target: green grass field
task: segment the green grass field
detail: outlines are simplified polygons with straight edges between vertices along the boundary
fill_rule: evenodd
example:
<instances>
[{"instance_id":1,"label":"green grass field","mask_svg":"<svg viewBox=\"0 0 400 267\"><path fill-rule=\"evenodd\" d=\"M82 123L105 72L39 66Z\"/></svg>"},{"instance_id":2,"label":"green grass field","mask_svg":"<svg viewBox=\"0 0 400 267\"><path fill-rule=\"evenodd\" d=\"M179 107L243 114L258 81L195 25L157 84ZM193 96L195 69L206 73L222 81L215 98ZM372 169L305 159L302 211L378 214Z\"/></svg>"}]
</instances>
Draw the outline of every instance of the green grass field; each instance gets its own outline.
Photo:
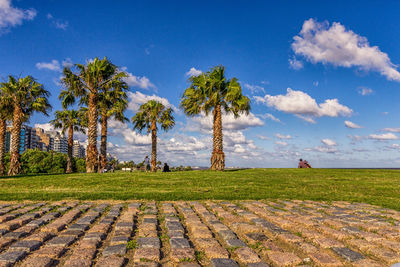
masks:
<instances>
[{"instance_id":1,"label":"green grass field","mask_svg":"<svg viewBox=\"0 0 400 267\"><path fill-rule=\"evenodd\" d=\"M60 200L65 199L96 200L100 199L109 200L149 199L156 200L192 200L217 199L233 200L256 199L289 199L310 200L363 202L400 210L400 170L368 170L310 169L248 169L221 172L203 171L195 171L164 173L125 173L121 172L106 174L41 175L35 176L7 177L0 178L0 200Z\"/></svg>"}]
</instances>

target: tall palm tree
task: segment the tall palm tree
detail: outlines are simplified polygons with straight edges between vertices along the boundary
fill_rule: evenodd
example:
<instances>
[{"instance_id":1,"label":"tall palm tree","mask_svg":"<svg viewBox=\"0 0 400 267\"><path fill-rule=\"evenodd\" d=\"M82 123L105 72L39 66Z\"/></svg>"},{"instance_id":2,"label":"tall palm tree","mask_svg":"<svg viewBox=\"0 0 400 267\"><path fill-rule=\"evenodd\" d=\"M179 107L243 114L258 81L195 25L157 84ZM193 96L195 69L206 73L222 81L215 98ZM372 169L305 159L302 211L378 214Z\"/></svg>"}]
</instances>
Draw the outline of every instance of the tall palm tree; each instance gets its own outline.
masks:
<instances>
[{"instance_id":1,"label":"tall palm tree","mask_svg":"<svg viewBox=\"0 0 400 267\"><path fill-rule=\"evenodd\" d=\"M223 150L222 115L222 110L227 114L232 113L236 119L242 113L250 113L250 99L242 94L242 90L237 78L227 80L225 76L225 68L222 66L216 66L209 71L189 78L191 83L190 87L185 90L181 101L180 106L188 116L195 116L203 112L208 116L212 111L213 117L213 149L211 159L211 170L224 170L225 164L225 156Z\"/></svg>"},{"instance_id":2,"label":"tall palm tree","mask_svg":"<svg viewBox=\"0 0 400 267\"><path fill-rule=\"evenodd\" d=\"M97 136L98 108L99 93L101 89L117 81L122 81L122 78L128 76L123 72L122 72L105 57L101 60L96 57L94 60L90 61L85 65L81 64L74 64L78 72L74 72L69 68L64 68L62 82L66 88L62 91L60 96L63 100L63 107L74 103L76 97L80 98L80 105L87 103L88 109L88 142L86 162L86 171L90 173L97 171L98 163Z\"/></svg>"},{"instance_id":3,"label":"tall palm tree","mask_svg":"<svg viewBox=\"0 0 400 267\"><path fill-rule=\"evenodd\" d=\"M7 97L3 91L1 87L0 90L0 176L1 176L5 175L4 156L5 152L5 148L6 126L8 120L9 122L12 118L13 112L13 105L10 97Z\"/></svg>"},{"instance_id":4,"label":"tall palm tree","mask_svg":"<svg viewBox=\"0 0 400 267\"><path fill-rule=\"evenodd\" d=\"M72 110L68 110L64 109L64 110L55 112L55 119L49 122L57 129L61 129L63 134L68 131L68 154L66 173L73 173L73 157L72 153L73 147L73 139L74 131L79 131L85 133L84 116L84 112L80 111Z\"/></svg>"},{"instance_id":5,"label":"tall palm tree","mask_svg":"<svg viewBox=\"0 0 400 267\"><path fill-rule=\"evenodd\" d=\"M157 101L153 100L149 100L149 101L141 105L138 112L132 119L134 125L134 129L141 131L146 128L149 134L151 131L152 146L151 169L152 173L156 171L157 154L157 129L158 131L157 123L161 125L161 127L165 132L172 128L175 124L174 118L172 115L172 108L167 108L161 103Z\"/></svg>"},{"instance_id":6,"label":"tall palm tree","mask_svg":"<svg viewBox=\"0 0 400 267\"><path fill-rule=\"evenodd\" d=\"M101 130L100 134L101 136L100 146L99 169L105 169L107 165L107 147L108 119L113 116L115 120L123 122L130 121L124 116L124 112L128 105L128 97L126 92L128 88L127 84L124 81L117 80L102 88L99 94L99 107Z\"/></svg>"},{"instance_id":7,"label":"tall palm tree","mask_svg":"<svg viewBox=\"0 0 400 267\"><path fill-rule=\"evenodd\" d=\"M28 120L34 111L42 113L47 116L47 112L52 108L48 101L49 93L48 91L44 89L43 85L39 83L31 76L27 76L23 78L16 78L10 75L8 81L0 84L5 95L11 99L13 106L13 111L11 137L11 147L10 152L11 156L10 161L9 175L18 175L21 171L20 156L19 152L20 144L20 136L22 123Z\"/></svg>"}]
</instances>

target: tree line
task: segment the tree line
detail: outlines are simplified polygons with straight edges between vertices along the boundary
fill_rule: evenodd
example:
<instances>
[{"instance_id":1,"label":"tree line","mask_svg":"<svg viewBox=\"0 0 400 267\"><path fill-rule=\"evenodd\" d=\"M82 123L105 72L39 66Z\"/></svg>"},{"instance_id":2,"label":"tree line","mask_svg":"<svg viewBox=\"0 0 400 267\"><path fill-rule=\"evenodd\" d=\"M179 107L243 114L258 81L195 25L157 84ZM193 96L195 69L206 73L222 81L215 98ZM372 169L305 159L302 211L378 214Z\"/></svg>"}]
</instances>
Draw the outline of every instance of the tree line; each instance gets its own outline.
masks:
<instances>
[{"instance_id":1,"label":"tree line","mask_svg":"<svg viewBox=\"0 0 400 267\"><path fill-rule=\"evenodd\" d=\"M123 115L128 106L128 86L124 79L128 75L105 57L101 59L97 58L84 64L75 64L71 67L64 67L61 80L62 86L59 97L63 109L55 112L55 118L50 122L54 127L68 133L67 173L74 172L72 152L74 132L79 131L87 134L88 143L86 151L86 172L94 173L107 167L107 150L108 120L112 118L124 123L130 120ZM225 170L225 156L223 149L222 114L232 113L236 119L243 113L248 114L250 110L250 99L242 94L242 90L238 78L226 79L225 74L225 67L217 66L208 71L189 78L190 85L184 92L179 106L187 116L191 117L203 113L213 115L213 148L210 161L212 170ZM0 175L5 175L4 156L4 147L7 121L12 123L10 157L8 175L16 175L22 172L19 150L21 127L23 123L27 121L34 112L39 112L47 116L52 107L48 101L50 93L36 80L32 76L18 77L10 75L7 81L0 83ZM151 171L156 171L157 157L157 133L159 129L167 131L174 127L175 121L172 109L155 100L150 100L140 106L138 111L131 119L134 129L140 132L145 131L151 135L152 144L151 153ZM97 148L98 132L98 123L100 123L100 153Z\"/></svg>"}]
</instances>

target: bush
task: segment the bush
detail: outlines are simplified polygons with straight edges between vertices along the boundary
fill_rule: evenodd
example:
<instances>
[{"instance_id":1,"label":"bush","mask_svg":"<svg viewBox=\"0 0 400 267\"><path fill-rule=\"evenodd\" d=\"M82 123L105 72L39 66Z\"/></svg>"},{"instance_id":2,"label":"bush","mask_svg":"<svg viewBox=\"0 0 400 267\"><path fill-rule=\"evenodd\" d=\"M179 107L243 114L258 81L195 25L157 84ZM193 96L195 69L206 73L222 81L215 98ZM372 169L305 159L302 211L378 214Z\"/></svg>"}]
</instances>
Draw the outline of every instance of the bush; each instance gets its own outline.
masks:
<instances>
[{"instance_id":1,"label":"bush","mask_svg":"<svg viewBox=\"0 0 400 267\"><path fill-rule=\"evenodd\" d=\"M48 152L35 149L27 149L21 156L20 160L23 174L37 174L41 173L54 174L65 173L67 164L67 155L63 153L60 153L53 151ZM85 159L78 158L74 158L74 171L81 172L85 172L86 168ZM7 173L9 168L10 157L9 152L5 154L4 161Z\"/></svg>"}]
</instances>

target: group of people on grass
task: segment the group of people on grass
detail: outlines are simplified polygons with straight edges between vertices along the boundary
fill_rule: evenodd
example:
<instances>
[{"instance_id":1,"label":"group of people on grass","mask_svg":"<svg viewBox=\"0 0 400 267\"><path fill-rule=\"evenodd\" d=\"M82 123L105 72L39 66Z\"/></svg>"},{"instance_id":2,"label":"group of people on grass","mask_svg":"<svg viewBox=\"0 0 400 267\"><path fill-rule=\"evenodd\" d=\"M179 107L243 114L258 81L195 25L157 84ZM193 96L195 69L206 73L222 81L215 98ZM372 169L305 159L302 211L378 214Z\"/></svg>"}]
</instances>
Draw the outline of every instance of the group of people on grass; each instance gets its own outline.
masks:
<instances>
[{"instance_id":1,"label":"group of people on grass","mask_svg":"<svg viewBox=\"0 0 400 267\"><path fill-rule=\"evenodd\" d=\"M148 156L146 156L144 160L144 164L146 169L146 172L149 172L151 168L150 164L150 160ZM169 167L167 163L164 163L163 170L162 172L170 172L170 171Z\"/></svg>"},{"instance_id":2,"label":"group of people on grass","mask_svg":"<svg viewBox=\"0 0 400 267\"><path fill-rule=\"evenodd\" d=\"M311 166L306 160L300 159L298 164L298 168L312 168Z\"/></svg>"}]
</instances>

